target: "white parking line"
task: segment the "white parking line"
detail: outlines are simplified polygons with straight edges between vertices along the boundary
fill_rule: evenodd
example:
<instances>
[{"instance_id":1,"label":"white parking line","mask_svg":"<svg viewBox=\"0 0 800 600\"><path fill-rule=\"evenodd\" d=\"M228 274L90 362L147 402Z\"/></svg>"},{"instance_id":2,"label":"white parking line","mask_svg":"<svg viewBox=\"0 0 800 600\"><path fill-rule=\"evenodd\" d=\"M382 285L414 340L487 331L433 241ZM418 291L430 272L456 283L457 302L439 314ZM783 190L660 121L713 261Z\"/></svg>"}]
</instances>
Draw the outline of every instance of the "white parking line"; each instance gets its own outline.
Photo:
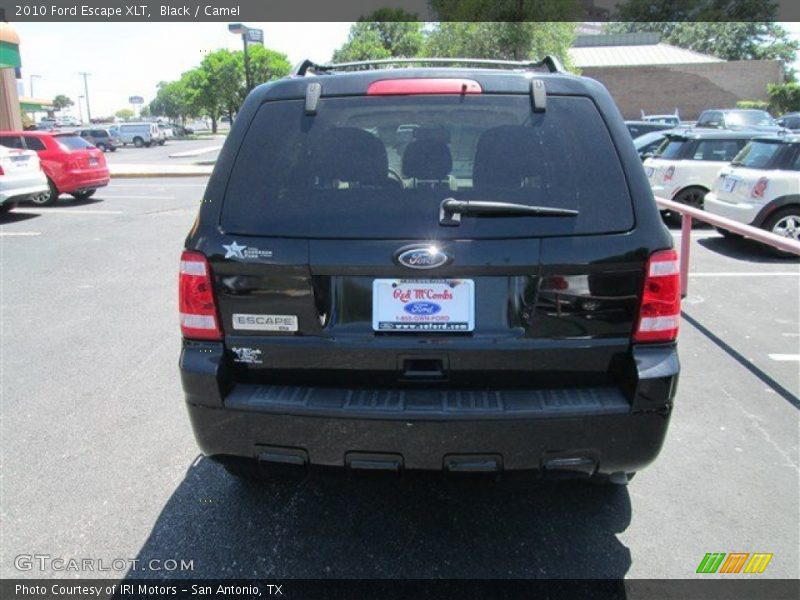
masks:
<instances>
[{"instance_id":1,"label":"white parking line","mask_svg":"<svg viewBox=\"0 0 800 600\"><path fill-rule=\"evenodd\" d=\"M42 211L31 211L27 210L25 211L40 215L51 214L87 215L116 215L123 214L123 211L113 210L78 209L64 208L50 208Z\"/></svg>"},{"instance_id":2,"label":"white parking line","mask_svg":"<svg viewBox=\"0 0 800 600\"><path fill-rule=\"evenodd\" d=\"M790 272L775 272L764 271L760 272L690 272L689 277L800 277L800 271Z\"/></svg>"},{"instance_id":3,"label":"white parking line","mask_svg":"<svg viewBox=\"0 0 800 600\"><path fill-rule=\"evenodd\" d=\"M781 362L800 362L800 354L768 354L769 358L776 361Z\"/></svg>"},{"instance_id":4,"label":"white parking line","mask_svg":"<svg viewBox=\"0 0 800 600\"><path fill-rule=\"evenodd\" d=\"M161 196L139 195L120 195L104 193L98 196L98 197L106 199L139 199L162 200L173 200L176 198L173 196Z\"/></svg>"},{"instance_id":5,"label":"white parking line","mask_svg":"<svg viewBox=\"0 0 800 600\"><path fill-rule=\"evenodd\" d=\"M27 236L37 236L41 235L41 232L29 231L0 231L0 237L5 237L20 236L18 237Z\"/></svg>"}]
</instances>

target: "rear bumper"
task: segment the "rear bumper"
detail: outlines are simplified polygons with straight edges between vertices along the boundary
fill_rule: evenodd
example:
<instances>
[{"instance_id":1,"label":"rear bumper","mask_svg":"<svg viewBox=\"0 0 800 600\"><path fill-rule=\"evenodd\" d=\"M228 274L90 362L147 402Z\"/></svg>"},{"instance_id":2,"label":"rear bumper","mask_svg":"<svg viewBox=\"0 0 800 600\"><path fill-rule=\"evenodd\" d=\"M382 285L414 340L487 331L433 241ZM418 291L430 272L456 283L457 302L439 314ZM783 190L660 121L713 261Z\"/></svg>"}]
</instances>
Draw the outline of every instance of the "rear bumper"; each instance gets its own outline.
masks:
<instances>
[{"instance_id":1,"label":"rear bumper","mask_svg":"<svg viewBox=\"0 0 800 600\"><path fill-rule=\"evenodd\" d=\"M704 209L710 213L736 221L743 224L751 224L758 226L755 222L756 218L763 207L763 204L756 204L745 202L730 202L723 200L714 192L710 192L705 196L704 203Z\"/></svg>"},{"instance_id":2,"label":"rear bumper","mask_svg":"<svg viewBox=\"0 0 800 600\"><path fill-rule=\"evenodd\" d=\"M198 444L208 457L237 456L341 468L352 464L393 465L403 469L437 471L459 468L478 470L568 470L589 473L637 472L656 458L665 438L679 371L675 346L634 348L629 377L623 386L551 390L477 391L433 390L356 390L246 385L226 386L221 344L185 343L180 364L189 415Z\"/></svg>"},{"instance_id":3,"label":"rear bumper","mask_svg":"<svg viewBox=\"0 0 800 600\"><path fill-rule=\"evenodd\" d=\"M10 201L20 201L26 199L32 195L44 193L48 191L48 187L46 178L43 173L39 172L31 176L14 180L0 185L0 204Z\"/></svg>"},{"instance_id":4,"label":"rear bumper","mask_svg":"<svg viewBox=\"0 0 800 600\"><path fill-rule=\"evenodd\" d=\"M60 193L69 193L82 191L107 186L110 180L109 172L107 168L101 169L90 169L70 172L64 176L63 180L55 182Z\"/></svg>"}]
</instances>

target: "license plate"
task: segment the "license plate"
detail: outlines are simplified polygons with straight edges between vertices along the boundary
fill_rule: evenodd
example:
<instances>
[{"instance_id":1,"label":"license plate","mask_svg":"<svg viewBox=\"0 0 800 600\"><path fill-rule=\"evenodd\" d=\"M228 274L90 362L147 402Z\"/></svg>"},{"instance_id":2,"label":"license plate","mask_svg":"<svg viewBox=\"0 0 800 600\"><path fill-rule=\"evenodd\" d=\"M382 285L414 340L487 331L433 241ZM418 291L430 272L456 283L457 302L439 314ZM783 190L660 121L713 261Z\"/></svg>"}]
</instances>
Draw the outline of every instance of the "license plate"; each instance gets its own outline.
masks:
<instances>
[{"instance_id":1,"label":"license plate","mask_svg":"<svg viewBox=\"0 0 800 600\"><path fill-rule=\"evenodd\" d=\"M98 162L97 158L93 157L90 157L88 162L89 166L95 166L99 163Z\"/></svg>"},{"instance_id":2,"label":"license plate","mask_svg":"<svg viewBox=\"0 0 800 600\"><path fill-rule=\"evenodd\" d=\"M652 167L648 167L645 169L646 175L649 179L650 178L652 177L654 170L654 168Z\"/></svg>"},{"instance_id":3,"label":"license plate","mask_svg":"<svg viewBox=\"0 0 800 600\"><path fill-rule=\"evenodd\" d=\"M461 279L431 280L376 279L373 283L373 330L388 332L417 331L444 332L468 332L474 330L474 281Z\"/></svg>"},{"instance_id":4,"label":"license plate","mask_svg":"<svg viewBox=\"0 0 800 600\"><path fill-rule=\"evenodd\" d=\"M11 159L12 163L17 164L15 165L21 166L25 165L28 161L29 156L12 156Z\"/></svg>"},{"instance_id":5,"label":"license plate","mask_svg":"<svg viewBox=\"0 0 800 600\"><path fill-rule=\"evenodd\" d=\"M723 191L728 192L733 192L737 182L736 178L730 177L726 177L723 182Z\"/></svg>"}]
</instances>

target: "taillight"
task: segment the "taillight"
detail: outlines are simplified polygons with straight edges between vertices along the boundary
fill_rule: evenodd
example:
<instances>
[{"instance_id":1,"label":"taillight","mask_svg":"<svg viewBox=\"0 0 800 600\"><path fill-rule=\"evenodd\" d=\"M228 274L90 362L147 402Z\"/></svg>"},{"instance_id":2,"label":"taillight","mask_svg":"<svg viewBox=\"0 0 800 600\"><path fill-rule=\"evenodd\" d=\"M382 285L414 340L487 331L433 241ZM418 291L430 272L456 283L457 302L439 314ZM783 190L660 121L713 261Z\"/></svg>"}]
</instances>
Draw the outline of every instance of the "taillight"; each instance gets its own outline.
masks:
<instances>
[{"instance_id":1,"label":"taillight","mask_svg":"<svg viewBox=\"0 0 800 600\"><path fill-rule=\"evenodd\" d=\"M650 256L646 266L645 278L637 326L633 338L634 342L668 342L676 339L679 325L681 289L678 257L676 251L671 249L656 252Z\"/></svg>"},{"instance_id":2,"label":"taillight","mask_svg":"<svg viewBox=\"0 0 800 600\"><path fill-rule=\"evenodd\" d=\"M663 182L667 182L671 181L674 175L675 170L675 166L671 166L665 170L663 177Z\"/></svg>"},{"instance_id":3,"label":"taillight","mask_svg":"<svg viewBox=\"0 0 800 600\"><path fill-rule=\"evenodd\" d=\"M219 325L218 316L213 290L210 267L205 256L197 252L185 251L181 255L179 282L179 306L181 330L183 337L210 340L222 340L222 333Z\"/></svg>"},{"instance_id":4,"label":"taillight","mask_svg":"<svg viewBox=\"0 0 800 600\"><path fill-rule=\"evenodd\" d=\"M763 198L767 188L768 184L768 179L762 176L756 183L753 188L751 193L752 197L757 198Z\"/></svg>"}]
</instances>

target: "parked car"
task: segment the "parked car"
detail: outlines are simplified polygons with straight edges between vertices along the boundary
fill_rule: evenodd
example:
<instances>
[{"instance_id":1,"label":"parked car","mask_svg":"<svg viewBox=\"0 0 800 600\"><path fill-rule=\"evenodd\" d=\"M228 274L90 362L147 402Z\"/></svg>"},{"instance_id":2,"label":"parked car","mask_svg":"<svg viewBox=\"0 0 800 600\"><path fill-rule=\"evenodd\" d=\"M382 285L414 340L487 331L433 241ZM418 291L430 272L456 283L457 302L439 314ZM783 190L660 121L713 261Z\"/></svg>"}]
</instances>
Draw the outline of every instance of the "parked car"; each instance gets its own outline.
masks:
<instances>
[{"instance_id":1,"label":"parked car","mask_svg":"<svg viewBox=\"0 0 800 600\"><path fill-rule=\"evenodd\" d=\"M796 135L755 138L737 155L731 163L720 171L712 190L705 198L705 211L768 230L774 233L800 241L800 136ZM726 236L736 236L725 230L719 230ZM774 252L784 254L779 249Z\"/></svg>"},{"instance_id":2,"label":"parked car","mask_svg":"<svg viewBox=\"0 0 800 600\"><path fill-rule=\"evenodd\" d=\"M633 143L642 161L655 155L669 134L675 133L679 133L684 130L678 129L667 129L646 133L633 139Z\"/></svg>"},{"instance_id":3,"label":"parked car","mask_svg":"<svg viewBox=\"0 0 800 600\"><path fill-rule=\"evenodd\" d=\"M287 465L404 471L489 472L539 470L547 476L568 472L620 484L655 459L666 435L679 369L675 343L681 304L677 258L622 118L606 88L591 79L561 74L551 60L548 74L517 63L513 68L394 68L327 67L324 76L304 72L260 86L249 94L220 154L180 261L181 378L191 422L201 449L244 478ZM399 124L416 124L414 135L398 143Z\"/></svg>"},{"instance_id":4,"label":"parked car","mask_svg":"<svg viewBox=\"0 0 800 600\"><path fill-rule=\"evenodd\" d=\"M38 195L48 192L48 183L45 175L41 168L40 162L36 153L25 149L0 146L0 214L6 213L13 208L20 202L27 201L31 196Z\"/></svg>"},{"instance_id":5,"label":"parked car","mask_svg":"<svg viewBox=\"0 0 800 600\"><path fill-rule=\"evenodd\" d=\"M168 140L174 137L174 133L173 129L170 125L163 123L158 123L158 127L161 135L164 140Z\"/></svg>"},{"instance_id":6,"label":"parked car","mask_svg":"<svg viewBox=\"0 0 800 600\"><path fill-rule=\"evenodd\" d=\"M189 127L186 127L177 123L171 123L170 126L175 136L179 136L181 137L193 134L195 130Z\"/></svg>"},{"instance_id":7,"label":"parked car","mask_svg":"<svg viewBox=\"0 0 800 600\"><path fill-rule=\"evenodd\" d=\"M779 117L776 121L779 125L789 130L794 133L800 133L800 112L794 112L785 114Z\"/></svg>"},{"instance_id":8,"label":"parked car","mask_svg":"<svg viewBox=\"0 0 800 600\"><path fill-rule=\"evenodd\" d=\"M645 160L644 167L654 195L699 208L703 208L703 199L714 183L720 169L729 163L750 140L760 134L754 131L700 130L694 129L676 133L669 133L656 155Z\"/></svg>"},{"instance_id":9,"label":"parked car","mask_svg":"<svg viewBox=\"0 0 800 600\"><path fill-rule=\"evenodd\" d=\"M149 147L155 144L164 145L164 139L156 123L124 123L119 125L119 136L123 145L132 144L138 148L145 147Z\"/></svg>"},{"instance_id":10,"label":"parked car","mask_svg":"<svg viewBox=\"0 0 800 600\"><path fill-rule=\"evenodd\" d=\"M647 133L672 129L672 125L662 123L641 121L625 121L625 124L632 138L636 138Z\"/></svg>"},{"instance_id":11,"label":"parked car","mask_svg":"<svg viewBox=\"0 0 800 600\"><path fill-rule=\"evenodd\" d=\"M646 115L643 109L641 112L641 120L645 122L661 123L673 127L677 127L681 125L681 122L677 108L673 114L656 114Z\"/></svg>"},{"instance_id":12,"label":"parked car","mask_svg":"<svg viewBox=\"0 0 800 600\"><path fill-rule=\"evenodd\" d=\"M695 128L728 129L745 129L757 131L764 133L778 133L786 130L766 111L751 109L714 109L703 111L695 124Z\"/></svg>"},{"instance_id":13,"label":"parked car","mask_svg":"<svg viewBox=\"0 0 800 600\"><path fill-rule=\"evenodd\" d=\"M32 203L42 205L49 205L55 203L61 193L71 194L77 200L85 200L92 196L97 188L105 186L109 183L109 173L103 153L74 133L49 133L34 131L16 132L0 131L0 146L29 149L37 153L48 182L48 191L39 195L29 197Z\"/></svg>"},{"instance_id":14,"label":"parked car","mask_svg":"<svg viewBox=\"0 0 800 600\"><path fill-rule=\"evenodd\" d=\"M82 129L77 132L82 138L103 152L109 151L114 152L122 145L121 139L117 136L111 134L109 130L105 129L98 129Z\"/></svg>"}]
</instances>

